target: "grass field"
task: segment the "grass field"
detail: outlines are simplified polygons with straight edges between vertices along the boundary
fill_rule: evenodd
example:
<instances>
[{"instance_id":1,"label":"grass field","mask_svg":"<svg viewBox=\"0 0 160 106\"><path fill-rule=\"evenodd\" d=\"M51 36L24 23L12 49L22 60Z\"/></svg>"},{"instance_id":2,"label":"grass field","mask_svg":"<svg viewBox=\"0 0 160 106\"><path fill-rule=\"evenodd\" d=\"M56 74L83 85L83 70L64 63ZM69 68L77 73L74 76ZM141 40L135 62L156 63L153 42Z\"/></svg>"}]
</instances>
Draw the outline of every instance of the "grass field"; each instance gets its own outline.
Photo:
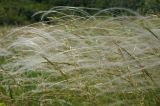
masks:
<instances>
[{"instance_id":1,"label":"grass field","mask_svg":"<svg viewBox=\"0 0 160 106\"><path fill-rule=\"evenodd\" d=\"M1 27L0 30L0 106L159 106L160 104L160 26L160 19L157 15L142 16L130 10L117 8L115 9L105 10L101 11L94 15L90 15L81 9L68 7L69 8L64 8L55 8L47 12L40 12L36 14L42 13L42 19L48 16L51 20L47 22L41 22L22 27ZM126 11L133 15L127 16L123 14L115 17L108 15L104 15L104 13L110 14L116 13L110 10L121 10ZM51 13L61 14L58 18L47 14ZM62 10L74 12L74 16L69 13L66 15ZM83 15L79 16L75 15L75 11Z\"/></svg>"}]
</instances>

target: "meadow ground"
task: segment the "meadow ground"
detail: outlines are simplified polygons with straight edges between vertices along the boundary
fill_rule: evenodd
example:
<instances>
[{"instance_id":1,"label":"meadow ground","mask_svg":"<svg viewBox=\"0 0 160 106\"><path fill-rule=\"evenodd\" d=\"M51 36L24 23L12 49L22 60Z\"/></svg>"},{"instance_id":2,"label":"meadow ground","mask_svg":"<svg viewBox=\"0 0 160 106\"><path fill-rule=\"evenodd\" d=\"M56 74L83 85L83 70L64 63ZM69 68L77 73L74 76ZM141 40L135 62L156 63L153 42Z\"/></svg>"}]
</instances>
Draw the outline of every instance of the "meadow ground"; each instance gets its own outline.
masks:
<instances>
[{"instance_id":1,"label":"meadow ground","mask_svg":"<svg viewBox=\"0 0 160 106\"><path fill-rule=\"evenodd\" d=\"M125 16L111 17L97 16L81 17L74 15L67 15L63 14L62 18L48 17L53 21L47 22L42 22L22 27L1 27L0 30L0 106L159 106L160 104L160 27L160 19L157 15L151 16L140 16L135 13L132 13L137 16ZM88 14L81 10L73 8L78 12L88 16ZM42 19L47 14L46 12L42 15Z\"/></svg>"}]
</instances>

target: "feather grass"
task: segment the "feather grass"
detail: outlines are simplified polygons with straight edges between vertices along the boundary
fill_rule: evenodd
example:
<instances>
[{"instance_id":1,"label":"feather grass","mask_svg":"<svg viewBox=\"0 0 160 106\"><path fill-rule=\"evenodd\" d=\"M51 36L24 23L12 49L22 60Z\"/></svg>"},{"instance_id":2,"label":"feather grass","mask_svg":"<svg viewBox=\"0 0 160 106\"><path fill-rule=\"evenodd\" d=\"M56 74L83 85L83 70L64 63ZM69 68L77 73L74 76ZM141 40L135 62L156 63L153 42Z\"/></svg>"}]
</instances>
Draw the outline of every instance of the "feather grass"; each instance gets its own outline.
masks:
<instances>
[{"instance_id":1,"label":"feather grass","mask_svg":"<svg viewBox=\"0 0 160 106\"><path fill-rule=\"evenodd\" d=\"M159 90L160 60L159 23L159 18L154 18L144 17L137 13L131 10L123 8L111 8L102 10L94 8L60 6L51 8L49 11L41 11L32 15L34 16L42 14L41 18L42 22L40 22L25 26L14 30L0 39L0 65L1 69L0 78L0 103L8 105L12 105L19 106L23 104L25 106L31 105L40 106L53 105L57 106L64 105L70 106L71 105L81 106L96 105L102 106L109 105L132 105L137 104L142 106L149 105L159 105L159 96L160 92ZM85 10L98 11L94 14L90 14ZM45 18L51 19L45 22ZM112 15L117 15L116 17L112 17ZM152 24L154 20L156 23ZM49 25L45 23L51 23Z\"/></svg>"}]
</instances>

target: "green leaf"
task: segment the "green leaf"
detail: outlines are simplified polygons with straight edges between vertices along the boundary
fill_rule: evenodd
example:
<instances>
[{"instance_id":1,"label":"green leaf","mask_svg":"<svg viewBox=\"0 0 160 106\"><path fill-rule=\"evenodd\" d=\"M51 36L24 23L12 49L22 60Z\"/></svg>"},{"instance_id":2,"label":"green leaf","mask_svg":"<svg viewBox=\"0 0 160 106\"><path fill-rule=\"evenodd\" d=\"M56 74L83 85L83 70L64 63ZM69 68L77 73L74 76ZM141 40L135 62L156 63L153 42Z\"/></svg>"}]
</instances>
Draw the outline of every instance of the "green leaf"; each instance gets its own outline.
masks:
<instances>
[{"instance_id":1,"label":"green leaf","mask_svg":"<svg viewBox=\"0 0 160 106\"><path fill-rule=\"evenodd\" d=\"M0 106L6 106L6 104L4 103L0 103Z\"/></svg>"}]
</instances>

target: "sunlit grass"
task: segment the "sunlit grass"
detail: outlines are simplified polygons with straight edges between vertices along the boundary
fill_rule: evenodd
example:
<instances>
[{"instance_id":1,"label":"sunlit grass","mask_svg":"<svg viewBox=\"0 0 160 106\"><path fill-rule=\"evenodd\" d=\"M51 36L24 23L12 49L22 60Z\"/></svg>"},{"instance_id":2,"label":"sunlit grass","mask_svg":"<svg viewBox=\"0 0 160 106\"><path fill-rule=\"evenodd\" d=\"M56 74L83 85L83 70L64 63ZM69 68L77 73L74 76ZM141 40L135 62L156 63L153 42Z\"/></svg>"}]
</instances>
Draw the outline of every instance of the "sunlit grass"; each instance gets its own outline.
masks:
<instances>
[{"instance_id":1,"label":"sunlit grass","mask_svg":"<svg viewBox=\"0 0 160 106\"><path fill-rule=\"evenodd\" d=\"M123 105L128 106L132 105L139 106L155 106L159 104L160 98L160 77L159 79L160 71L160 39L159 32L160 34L159 25L160 19L155 16L144 17L130 10L121 8L115 8L103 10L85 8L65 7L55 7L48 11L44 11L34 14L36 15L42 13L42 22L37 23L30 25L6 30L2 29L0 41L0 106L10 105L17 106L77 106L104 106L108 105L119 106ZM96 14L92 15L86 12L86 9L98 11ZM49 17L50 21L44 21L46 17ZM116 11L119 11L118 15L116 16ZM49 13L55 13L52 15ZM111 16L114 14L115 17Z\"/></svg>"}]
</instances>

